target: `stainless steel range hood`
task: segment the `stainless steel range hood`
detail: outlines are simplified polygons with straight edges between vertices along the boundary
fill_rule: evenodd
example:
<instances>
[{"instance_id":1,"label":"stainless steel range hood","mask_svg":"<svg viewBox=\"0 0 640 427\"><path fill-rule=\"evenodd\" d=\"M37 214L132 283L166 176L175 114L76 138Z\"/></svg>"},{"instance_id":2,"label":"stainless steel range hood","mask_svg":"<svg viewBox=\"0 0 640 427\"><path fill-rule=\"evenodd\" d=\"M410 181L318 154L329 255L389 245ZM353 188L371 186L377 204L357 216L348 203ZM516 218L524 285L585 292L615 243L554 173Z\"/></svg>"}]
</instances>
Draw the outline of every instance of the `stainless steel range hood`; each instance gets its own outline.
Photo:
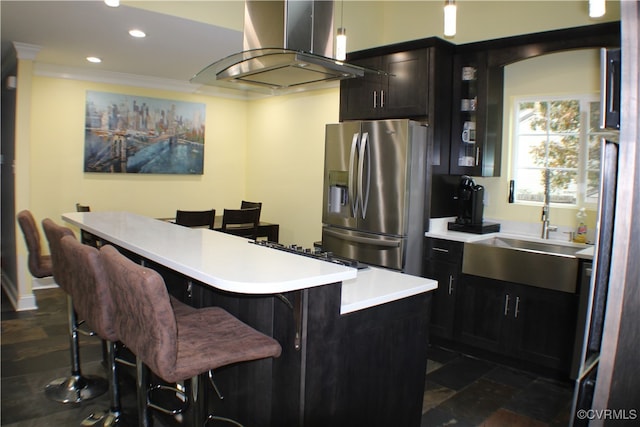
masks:
<instances>
[{"instance_id":1,"label":"stainless steel range hood","mask_svg":"<svg viewBox=\"0 0 640 427\"><path fill-rule=\"evenodd\" d=\"M327 82L363 76L365 72L364 68L344 63L333 59L333 2L317 0L264 1L260 0L247 0L245 4L244 43L244 51L227 57L208 66L191 79L192 83L224 87L270 94L282 94L325 87Z\"/></svg>"}]
</instances>

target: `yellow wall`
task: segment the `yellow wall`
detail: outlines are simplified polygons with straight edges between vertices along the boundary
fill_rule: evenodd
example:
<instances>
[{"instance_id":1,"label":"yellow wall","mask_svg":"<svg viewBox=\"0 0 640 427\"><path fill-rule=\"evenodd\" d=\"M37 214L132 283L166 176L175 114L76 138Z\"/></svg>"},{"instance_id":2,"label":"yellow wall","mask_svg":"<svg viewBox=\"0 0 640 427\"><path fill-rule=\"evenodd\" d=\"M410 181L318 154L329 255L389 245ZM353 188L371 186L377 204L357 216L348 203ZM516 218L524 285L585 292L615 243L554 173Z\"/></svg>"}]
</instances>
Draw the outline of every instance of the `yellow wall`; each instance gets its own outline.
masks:
<instances>
[{"instance_id":1,"label":"yellow wall","mask_svg":"<svg viewBox=\"0 0 640 427\"><path fill-rule=\"evenodd\" d=\"M546 55L509 65L505 69L503 127L502 177L492 178L476 178L476 183L484 185L487 203L484 213L487 218L536 223L540 222L541 209L539 205L508 203L508 182L514 175L512 169L513 151L511 146L513 139L513 128L512 117L515 97L550 94L557 95L598 94L600 90L599 83L599 49L589 49ZM550 216L553 225L575 226L577 209L552 205ZM595 226L595 206L587 206L588 218L588 227L593 230Z\"/></svg>"},{"instance_id":2,"label":"yellow wall","mask_svg":"<svg viewBox=\"0 0 640 427\"><path fill-rule=\"evenodd\" d=\"M246 189L246 166L247 102L179 93L45 77L34 77L31 114L31 157L30 206L37 218L50 217L59 222L61 213L75 211L75 202L90 205L93 210L126 210L155 217L172 217L177 209L196 209L238 207ZM83 173L85 103L87 90L120 93L150 97L206 103L205 165L203 175L142 175Z\"/></svg>"},{"instance_id":3,"label":"yellow wall","mask_svg":"<svg viewBox=\"0 0 640 427\"><path fill-rule=\"evenodd\" d=\"M338 121L339 91L335 88L252 102L249 111L250 123L247 142L247 198L261 200L265 203L264 207L275 221L279 222L281 241L311 247L313 242L321 239L321 225L322 187L324 166L324 136L325 124Z\"/></svg>"}]
</instances>

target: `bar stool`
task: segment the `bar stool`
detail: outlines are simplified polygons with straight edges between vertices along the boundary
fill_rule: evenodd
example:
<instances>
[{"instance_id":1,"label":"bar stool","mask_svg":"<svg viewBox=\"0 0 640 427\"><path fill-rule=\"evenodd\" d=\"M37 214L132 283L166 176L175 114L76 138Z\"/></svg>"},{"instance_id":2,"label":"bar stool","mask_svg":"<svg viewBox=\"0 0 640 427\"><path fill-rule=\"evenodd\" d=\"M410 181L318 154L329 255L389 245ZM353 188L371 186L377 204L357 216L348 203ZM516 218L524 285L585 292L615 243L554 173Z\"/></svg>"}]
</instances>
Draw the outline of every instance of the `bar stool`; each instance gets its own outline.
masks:
<instances>
[{"instance_id":1,"label":"bar stool","mask_svg":"<svg viewBox=\"0 0 640 427\"><path fill-rule=\"evenodd\" d=\"M104 378L81 375L79 341L78 335L79 331L77 318L73 303L70 286L72 279L71 273L66 268L62 268L63 262L60 258L60 240L66 236L75 236L71 229L58 225L49 218L45 218L41 223L48 241L52 260L53 276L56 282L65 292L67 296L68 325L70 345L71 367L71 376L52 380L45 388L45 395L52 400L63 403L77 403L94 398L105 393L108 388L108 383Z\"/></svg>"},{"instance_id":2,"label":"bar stool","mask_svg":"<svg viewBox=\"0 0 640 427\"><path fill-rule=\"evenodd\" d=\"M116 344L118 338L113 327L114 305L114 300L107 282L99 255L99 251L94 247L79 242L75 237L67 235L61 239L57 260L60 268L68 272L71 279L69 286L76 311L99 337L106 341L108 359L109 379L110 409L101 413L92 413L82 422L82 426L124 427L137 425L137 421L122 413L120 398Z\"/></svg>"},{"instance_id":3,"label":"bar stool","mask_svg":"<svg viewBox=\"0 0 640 427\"><path fill-rule=\"evenodd\" d=\"M42 254L41 241L41 237L34 218L32 214L29 210L24 210L18 213L17 218L18 223L23 233L28 251L28 268L31 274L36 278L50 277L53 273L51 256Z\"/></svg>"},{"instance_id":4,"label":"bar stool","mask_svg":"<svg viewBox=\"0 0 640 427\"><path fill-rule=\"evenodd\" d=\"M159 409L149 401L148 374L149 369L160 378L169 383L192 379L192 393L197 398L194 385L199 375L208 372L210 380L214 369L235 363L280 356L281 346L277 341L255 330L219 307L205 307L190 313L180 313L171 307L170 300L164 281L158 272L134 263L122 255L113 246L105 245L100 251L107 277L114 295L118 295L114 327L120 340L136 354L138 407L140 426L147 427L151 421L149 408ZM201 426L209 420L222 420L239 425L236 421L212 415L205 417L197 407L193 411L194 426Z\"/></svg>"}]
</instances>

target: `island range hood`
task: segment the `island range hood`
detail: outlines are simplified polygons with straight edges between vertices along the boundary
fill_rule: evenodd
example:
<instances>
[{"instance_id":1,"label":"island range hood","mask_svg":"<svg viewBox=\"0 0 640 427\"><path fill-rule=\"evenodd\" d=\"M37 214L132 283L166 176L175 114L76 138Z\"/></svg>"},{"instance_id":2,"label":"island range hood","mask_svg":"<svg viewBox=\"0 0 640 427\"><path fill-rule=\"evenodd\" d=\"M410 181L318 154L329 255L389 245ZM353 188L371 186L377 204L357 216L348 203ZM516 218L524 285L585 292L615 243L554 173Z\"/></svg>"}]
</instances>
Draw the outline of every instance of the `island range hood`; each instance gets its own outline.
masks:
<instances>
[{"instance_id":1,"label":"island range hood","mask_svg":"<svg viewBox=\"0 0 640 427\"><path fill-rule=\"evenodd\" d=\"M277 1L249 0L245 2L244 41L244 51L230 56L213 63L201 71L191 79L192 83L273 94L281 94L321 88L327 82L363 76L366 69L333 59L333 1L301 0Z\"/></svg>"}]
</instances>

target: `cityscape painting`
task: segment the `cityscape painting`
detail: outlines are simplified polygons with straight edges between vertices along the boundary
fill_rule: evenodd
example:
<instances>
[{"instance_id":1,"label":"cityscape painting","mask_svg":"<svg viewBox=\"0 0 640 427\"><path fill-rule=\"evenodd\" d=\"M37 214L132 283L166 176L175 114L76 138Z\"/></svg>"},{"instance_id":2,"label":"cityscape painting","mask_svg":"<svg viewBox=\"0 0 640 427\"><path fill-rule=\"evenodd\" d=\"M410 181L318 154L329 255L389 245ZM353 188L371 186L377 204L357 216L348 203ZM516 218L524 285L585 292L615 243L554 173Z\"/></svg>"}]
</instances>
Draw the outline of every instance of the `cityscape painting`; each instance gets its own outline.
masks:
<instances>
[{"instance_id":1,"label":"cityscape painting","mask_svg":"<svg viewBox=\"0 0 640 427\"><path fill-rule=\"evenodd\" d=\"M143 97L112 93L87 91L86 100L84 165L84 172L119 173L170 174L203 174L205 121L205 104Z\"/></svg>"}]
</instances>

